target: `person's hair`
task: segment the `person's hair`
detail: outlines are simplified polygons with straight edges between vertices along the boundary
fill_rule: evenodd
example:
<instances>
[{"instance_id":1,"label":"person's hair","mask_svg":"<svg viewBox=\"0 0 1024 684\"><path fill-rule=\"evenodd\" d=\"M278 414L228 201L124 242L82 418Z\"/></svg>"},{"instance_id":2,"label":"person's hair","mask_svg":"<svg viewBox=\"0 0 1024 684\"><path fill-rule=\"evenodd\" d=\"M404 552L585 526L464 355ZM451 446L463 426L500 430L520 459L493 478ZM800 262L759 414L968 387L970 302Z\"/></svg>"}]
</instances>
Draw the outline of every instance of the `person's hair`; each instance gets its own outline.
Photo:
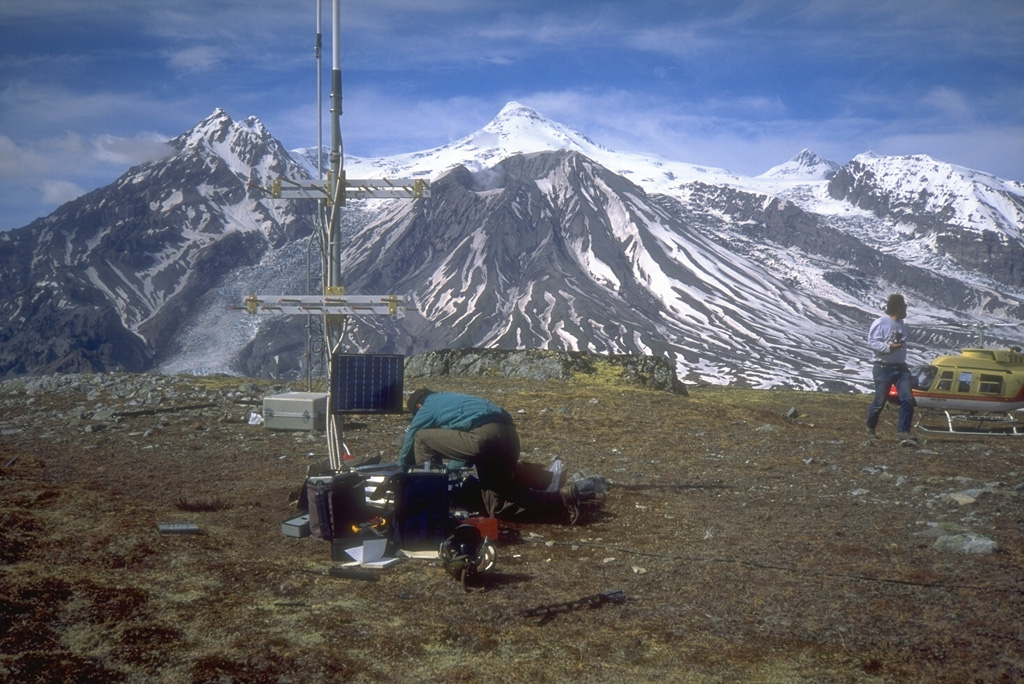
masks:
<instances>
[{"instance_id":1,"label":"person's hair","mask_svg":"<svg viewBox=\"0 0 1024 684\"><path fill-rule=\"evenodd\" d=\"M407 407L408 412L414 415L427 396L434 393L432 390L426 388L422 388L414 391L409 397Z\"/></svg>"},{"instance_id":2,"label":"person's hair","mask_svg":"<svg viewBox=\"0 0 1024 684\"><path fill-rule=\"evenodd\" d=\"M888 315L896 315L906 310L906 303L902 295L898 294L892 294L887 299L885 307L885 313Z\"/></svg>"}]
</instances>

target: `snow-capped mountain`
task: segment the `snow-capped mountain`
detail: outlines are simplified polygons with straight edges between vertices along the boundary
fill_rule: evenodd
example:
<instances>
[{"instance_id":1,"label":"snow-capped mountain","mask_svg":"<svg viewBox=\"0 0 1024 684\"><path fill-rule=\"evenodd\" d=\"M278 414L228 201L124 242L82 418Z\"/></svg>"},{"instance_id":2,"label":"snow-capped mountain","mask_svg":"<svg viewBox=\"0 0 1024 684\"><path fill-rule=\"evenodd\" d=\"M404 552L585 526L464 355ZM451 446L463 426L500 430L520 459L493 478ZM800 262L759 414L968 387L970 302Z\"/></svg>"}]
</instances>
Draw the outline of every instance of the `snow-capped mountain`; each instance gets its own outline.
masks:
<instances>
[{"instance_id":1,"label":"snow-capped mountain","mask_svg":"<svg viewBox=\"0 0 1024 684\"><path fill-rule=\"evenodd\" d=\"M194 302L233 269L254 264L267 252L311 233L308 209L286 202L269 200L249 183L266 184L279 175L302 173L285 151L256 118L235 123L220 109L169 144L172 154L163 159L133 168L109 186L90 192L23 228L0 234L0 318L8 323L0 330L0 377L14 373L109 369L146 370L164 353L180 322L193 310Z\"/></svg>"},{"instance_id":2,"label":"snow-capped mountain","mask_svg":"<svg viewBox=\"0 0 1024 684\"><path fill-rule=\"evenodd\" d=\"M958 269L983 273L994 281L1014 289L1024 288L1024 185L919 155L904 157L882 157L863 153L839 170L829 183L828 190L831 196L868 211L888 222L905 228L902 249L924 259L935 269Z\"/></svg>"},{"instance_id":3,"label":"snow-capped mountain","mask_svg":"<svg viewBox=\"0 0 1024 684\"><path fill-rule=\"evenodd\" d=\"M886 294L900 290L911 300L914 361L970 343L970 331L948 332L948 324L1024 321L1024 287L1012 279L1021 244L1020 185L946 165L916 166L907 159L879 158L892 173L859 157L839 169L808 151L756 178L643 155L617 153L514 102L482 130L441 148L381 159L345 159L347 177L419 177L431 179L431 199L350 201L345 209L344 282L349 294L406 294L417 308L404 319L353 318L347 338L349 349L410 353L451 346L541 347L669 356L684 381L842 390L863 388L869 383L861 338ZM226 312L247 294L304 294L319 278L317 248L301 239L311 231L309 201L269 201L258 188L274 177L300 175L293 158L309 167L307 149L288 155L254 118L238 124L217 112L177 140L171 158L132 169L115 183L0 239L0 273L9 327L1 330L0 374L114 367L301 377L306 347L306 320ZM58 336L53 311L82 311L88 303L92 322ZM997 330L1008 342L1024 334L1021 327ZM129 258L118 249L132 244Z\"/></svg>"},{"instance_id":4,"label":"snow-capped mountain","mask_svg":"<svg viewBox=\"0 0 1024 684\"><path fill-rule=\"evenodd\" d=\"M871 152L856 157L842 169L841 178L830 184L830 195L875 213L926 228L942 223L982 233L988 231L1005 234L1010 241L1021 241L1024 237L1024 183L1003 180L989 174L935 160L925 155L880 157Z\"/></svg>"},{"instance_id":5,"label":"snow-capped mountain","mask_svg":"<svg viewBox=\"0 0 1024 684\"><path fill-rule=\"evenodd\" d=\"M460 167L434 182L432 201L378 221L359 234L343 255L343 261L356 264L348 272L353 288L374 292L409 291L417 302L417 312L403 328L417 334L387 337L401 349L477 346L575 349L601 353L645 353L675 358L682 380L729 383L740 377L745 384L849 387L854 377L843 356L858 334L860 311L808 293L800 293L756 262L703 235L683 205L667 197L657 198L578 152L560 151L511 156L480 175ZM816 330L817 347L806 348L804 330ZM363 343L380 345L383 341L368 334Z\"/></svg>"}]
</instances>

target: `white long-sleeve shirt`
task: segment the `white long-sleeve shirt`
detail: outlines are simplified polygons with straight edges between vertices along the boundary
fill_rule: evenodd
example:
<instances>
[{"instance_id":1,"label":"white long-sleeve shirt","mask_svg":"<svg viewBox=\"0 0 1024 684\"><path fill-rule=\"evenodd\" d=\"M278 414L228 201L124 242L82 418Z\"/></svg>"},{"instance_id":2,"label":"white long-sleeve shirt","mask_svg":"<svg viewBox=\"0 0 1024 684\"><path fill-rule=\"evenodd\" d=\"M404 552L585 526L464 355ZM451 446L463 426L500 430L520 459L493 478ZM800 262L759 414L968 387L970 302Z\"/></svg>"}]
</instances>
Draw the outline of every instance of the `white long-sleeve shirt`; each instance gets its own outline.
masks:
<instances>
[{"instance_id":1,"label":"white long-sleeve shirt","mask_svg":"<svg viewBox=\"0 0 1024 684\"><path fill-rule=\"evenodd\" d=\"M868 334L868 346L873 352L873 363L906 363L907 328L902 320L895 320L888 315L882 315L871 324ZM903 346L892 350L891 345L902 341Z\"/></svg>"}]
</instances>

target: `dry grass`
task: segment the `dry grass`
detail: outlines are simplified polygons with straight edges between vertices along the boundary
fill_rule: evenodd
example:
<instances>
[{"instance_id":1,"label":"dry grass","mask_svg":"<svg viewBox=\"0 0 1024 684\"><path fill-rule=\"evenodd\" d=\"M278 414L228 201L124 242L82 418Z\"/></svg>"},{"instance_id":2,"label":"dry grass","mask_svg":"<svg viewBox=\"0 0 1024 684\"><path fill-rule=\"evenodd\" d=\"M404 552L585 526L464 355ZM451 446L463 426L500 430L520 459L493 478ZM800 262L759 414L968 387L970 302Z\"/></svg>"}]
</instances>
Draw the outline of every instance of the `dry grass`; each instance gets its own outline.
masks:
<instances>
[{"instance_id":1,"label":"dry grass","mask_svg":"<svg viewBox=\"0 0 1024 684\"><path fill-rule=\"evenodd\" d=\"M482 394L511 410L520 426L526 460L544 462L558 454L570 468L606 475L615 486L580 526L503 524L497 570L467 594L435 562L406 560L381 573L375 583L331 578L329 545L279 533L309 462L327 454L321 438L248 426L232 404L176 414L130 416L99 432L41 424L29 432L0 435L0 680L23 682L525 682L1016 682L1024 679L1024 524L1020 496L1024 479L1024 444L1011 438L932 437L917 450L864 441L860 428L867 397L697 387L686 397L601 383L536 383L475 379L435 381L431 387ZM345 439L355 452L392 454L406 423L402 417L359 416L349 422ZM961 524L999 542L1000 550L990 555L941 553L920 533L929 521ZM1000 491L963 506L945 499L945 493L1001 481ZM194 522L202 535L160 535L158 522ZM41 416L68 408L43 397L31 409ZM16 401L0 401L0 424L26 407ZM625 601L599 599L620 590Z\"/></svg>"}]
</instances>

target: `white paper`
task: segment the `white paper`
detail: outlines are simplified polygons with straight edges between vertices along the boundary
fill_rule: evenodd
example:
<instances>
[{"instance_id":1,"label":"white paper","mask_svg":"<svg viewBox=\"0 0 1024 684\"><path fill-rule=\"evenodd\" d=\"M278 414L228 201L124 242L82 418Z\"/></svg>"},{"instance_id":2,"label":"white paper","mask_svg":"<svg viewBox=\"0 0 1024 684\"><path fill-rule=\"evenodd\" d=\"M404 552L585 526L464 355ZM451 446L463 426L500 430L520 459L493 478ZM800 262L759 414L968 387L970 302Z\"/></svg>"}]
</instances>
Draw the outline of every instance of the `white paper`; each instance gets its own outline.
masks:
<instances>
[{"instance_id":1,"label":"white paper","mask_svg":"<svg viewBox=\"0 0 1024 684\"><path fill-rule=\"evenodd\" d=\"M347 554L354 559L353 565L357 564L361 567L368 568L384 568L400 560L395 557L385 558L384 554L386 550L387 539L373 539L371 540L365 540L361 546L354 547L346 550Z\"/></svg>"},{"instance_id":2,"label":"white paper","mask_svg":"<svg viewBox=\"0 0 1024 684\"><path fill-rule=\"evenodd\" d=\"M436 559L440 556L438 550L412 551L408 551L403 549L399 549L396 555L403 557L417 559L422 559L431 560Z\"/></svg>"}]
</instances>

